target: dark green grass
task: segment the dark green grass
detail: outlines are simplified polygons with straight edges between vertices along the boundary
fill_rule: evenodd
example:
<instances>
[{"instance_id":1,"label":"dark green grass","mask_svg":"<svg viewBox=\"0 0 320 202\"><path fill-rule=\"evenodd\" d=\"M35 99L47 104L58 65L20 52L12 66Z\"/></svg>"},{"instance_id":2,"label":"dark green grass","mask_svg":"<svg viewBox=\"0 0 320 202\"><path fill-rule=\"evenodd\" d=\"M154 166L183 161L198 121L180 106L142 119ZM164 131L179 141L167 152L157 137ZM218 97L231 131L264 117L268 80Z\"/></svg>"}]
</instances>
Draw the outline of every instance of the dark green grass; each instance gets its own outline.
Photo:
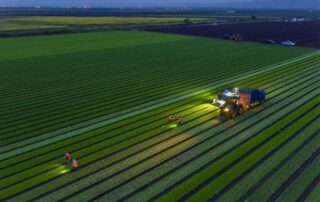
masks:
<instances>
[{"instance_id":1,"label":"dark green grass","mask_svg":"<svg viewBox=\"0 0 320 202\"><path fill-rule=\"evenodd\" d=\"M125 197L129 192L123 194L124 186L131 186L130 176L134 176L137 168L140 172L149 172L152 166L162 166L162 161L170 157L175 158L179 156L179 152L186 151L205 137L221 134L216 128L233 127L232 132L238 132L238 121L217 122L218 109L209 104L216 95L211 91L148 111L110 125L104 125L68 138L63 138L68 132L75 133L83 127L120 116L125 116L129 112L141 109L143 104L150 102L162 104L163 99L174 99L183 94L213 83L218 83L251 71L260 70L314 51L310 49L290 48L244 43L228 42L211 39L141 32L108 32L51 36L27 37L12 39L0 39L0 55L0 78L4 81L0 88L1 93L0 146L5 156L1 157L0 182L0 195L4 198L14 195L18 199L33 199L41 194L50 194L47 199L70 197L72 192L78 191L79 195L74 195L75 199L82 198L81 192L87 197L106 197L110 191L110 200L118 200L117 196ZM265 88L274 101L266 104L268 114L289 115L280 123L272 125L274 119L266 119L258 125L267 127L259 137L241 145L235 155L230 154L218 164L212 164L213 168L221 169L242 154L262 141L272 133L285 125L315 104L315 100L310 92L310 102L300 106L301 101L294 102L303 92L313 88L317 79L318 64L319 56L313 56L232 84L233 85ZM195 186L202 180L210 178L215 172L202 171L188 182L164 196L174 195L177 199L188 194L191 189L190 182ZM211 184L193 196L211 197L213 193L202 195L209 189L220 190L249 167L238 163L233 169L232 176L218 178L225 181L218 186ZM77 175L67 175L71 167L63 165L63 155L64 151L71 151L73 157L79 159L80 169ZM132 197L154 197L171 185L160 181L149 187L153 190L149 195L137 192L131 187ZM166 125L166 117L170 113L183 115L186 124L181 128L176 128L174 123ZM279 101L283 106L287 100L299 107L296 112L289 113L285 108L276 112L271 106ZM249 158L252 164L277 145L257 150L257 155ZM311 119L314 114L308 114L302 123L288 132L288 137ZM239 120L256 116L261 117L259 110L243 115ZM66 191L61 190L64 184L77 184L77 189ZM139 186L148 183L142 174ZM187 145L179 142L195 136ZM179 179L181 172L177 171L172 179ZM212 128L213 133L200 131ZM235 139L232 144L239 143L240 139ZM196 167L184 167L190 171ZM110 187L103 190L94 187ZM251 125L247 121L242 127ZM197 145L196 150L202 148ZM169 170L175 167L169 166Z\"/></svg>"}]
</instances>

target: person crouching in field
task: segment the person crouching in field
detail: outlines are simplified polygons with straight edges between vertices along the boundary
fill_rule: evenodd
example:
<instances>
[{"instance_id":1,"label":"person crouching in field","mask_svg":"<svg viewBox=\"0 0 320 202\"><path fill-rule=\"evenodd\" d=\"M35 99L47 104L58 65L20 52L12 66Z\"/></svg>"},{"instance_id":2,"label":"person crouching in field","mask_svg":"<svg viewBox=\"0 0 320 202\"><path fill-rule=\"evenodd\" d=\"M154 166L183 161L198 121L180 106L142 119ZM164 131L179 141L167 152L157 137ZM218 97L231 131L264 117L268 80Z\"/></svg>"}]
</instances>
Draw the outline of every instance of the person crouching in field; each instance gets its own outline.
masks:
<instances>
[{"instance_id":1,"label":"person crouching in field","mask_svg":"<svg viewBox=\"0 0 320 202\"><path fill-rule=\"evenodd\" d=\"M72 165L73 171L77 170L78 168L78 164L76 160L77 159L73 159L72 161Z\"/></svg>"},{"instance_id":2,"label":"person crouching in field","mask_svg":"<svg viewBox=\"0 0 320 202\"><path fill-rule=\"evenodd\" d=\"M71 156L69 152L66 152L65 155L66 165L68 162L69 164L71 160Z\"/></svg>"},{"instance_id":3,"label":"person crouching in field","mask_svg":"<svg viewBox=\"0 0 320 202\"><path fill-rule=\"evenodd\" d=\"M171 122L173 119L173 114L169 114L167 121L167 122Z\"/></svg>"}]
</instances>

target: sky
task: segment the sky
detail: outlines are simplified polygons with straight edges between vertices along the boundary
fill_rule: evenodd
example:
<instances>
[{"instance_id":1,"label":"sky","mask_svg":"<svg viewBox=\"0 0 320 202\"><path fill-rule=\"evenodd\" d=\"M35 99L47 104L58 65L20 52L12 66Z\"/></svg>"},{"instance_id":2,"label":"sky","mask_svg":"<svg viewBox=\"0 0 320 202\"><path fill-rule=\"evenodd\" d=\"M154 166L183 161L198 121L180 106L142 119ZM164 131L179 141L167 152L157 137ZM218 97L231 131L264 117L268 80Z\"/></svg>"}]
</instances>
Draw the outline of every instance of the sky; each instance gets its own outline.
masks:
<instances>
[{"instance_id":1,"label":"sky","mask_svg":"<svg viewBox=\"0 0 320 202\"><path fill-rule=\"evenodd\" d=\"M0 0L0 6L14 6L18 7L25 6L30 6L32 7L37 6L60 7L67 7L65 6L74 7L82 6L95 7L245 7L252 8L256 7L265 8L263 7L270 8L320 8L320 0Z\"/></svg>"}]
</instances>

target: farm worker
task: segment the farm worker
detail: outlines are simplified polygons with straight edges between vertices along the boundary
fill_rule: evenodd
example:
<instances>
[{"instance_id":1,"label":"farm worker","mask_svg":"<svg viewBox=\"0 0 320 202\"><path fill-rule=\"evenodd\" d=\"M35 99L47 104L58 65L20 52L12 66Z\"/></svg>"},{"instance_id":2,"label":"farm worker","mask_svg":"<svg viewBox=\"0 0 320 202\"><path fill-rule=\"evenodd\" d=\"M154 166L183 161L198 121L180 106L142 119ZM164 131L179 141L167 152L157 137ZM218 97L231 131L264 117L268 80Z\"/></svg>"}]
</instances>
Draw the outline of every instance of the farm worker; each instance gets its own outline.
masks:
<instances>
[{"instance_id":1,"label":"farm worker","mask_svg":"<svg viewBox=\"0 0 320 202\"><path fill-rule=\"evenodd\" d=\"M72 165L73 169L74 170L78 169L78 164L76 160L77 159L73 159L72 161Z\"/></svg>"},{"instance_id":2,"label":"farm worker","mask_svg":"<svg viewBox=\"0 0 320 202\"><path fill-rule=\"evenodd\" d=\"M182 126L181 125L183 124L182 119L182 117L180 115L178 118L178 125Z\"/></svg>"},{"instance_id":3,"label":"farm worker","mask_svg":"<svg viewBox=\"0 0 320 202\"><path fill-rule=\"evenodd\" d=\"M66 163L69 163L71 158L70 154L71 153L67 152L66 151L65 156Z\"/></svg>"},{"instance_id":4,"label":"farm worker","mask_svg":"<svg viewBox=\"0 0 320 202\"><path fill-rule=\"evenodd\" d=\"M171 122L173 119L173 115L171 114L169 114L167 122Z\"/></svg>"}]
</instances>

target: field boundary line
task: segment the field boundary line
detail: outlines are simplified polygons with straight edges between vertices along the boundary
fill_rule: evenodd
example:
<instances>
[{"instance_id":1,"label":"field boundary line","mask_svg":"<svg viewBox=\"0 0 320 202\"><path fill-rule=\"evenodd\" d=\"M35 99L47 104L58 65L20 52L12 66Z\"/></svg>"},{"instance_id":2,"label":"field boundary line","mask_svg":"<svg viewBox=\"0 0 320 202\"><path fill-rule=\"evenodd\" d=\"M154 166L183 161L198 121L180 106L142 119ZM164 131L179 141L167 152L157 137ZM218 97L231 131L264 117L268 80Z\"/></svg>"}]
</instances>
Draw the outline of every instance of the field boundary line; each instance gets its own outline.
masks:
<instances>
[{"instance_id":1,"label":"field boundary line","mask_svg":"<svg viewBox=\"0 0 320 202\"><path fill-rule=\"evenodd\" d=\"M219 81L214 82L204 86L189 90L185 92L180 93L176 95L170 96L154 101L149 102L126 110L121 111L119 115L108 115L109 119L105 119L108 117L101 117L88 121L89 123L85 126L66 133L62 133L58 136L44 140L35 144L20 148L16 150L1 154L0 160L6 159L21 153L27 152L33 149L42 147L60 140L66 139L77 135L103 126L112 124L116 122L124 120L135 116L173 103L195 96L226 85L232 83L263 73L279 68L286 65L318 55L320 55L320 51L317 50L307 54L302 55L292 59L286 60L285 61L264 67L243 74ZM78 125L85 125L85 123L80 123L69 127L71 128ZM58 132L58 134L60 130L64 130L67 128L64 128L53 132ZM112 118L110 116L116 116ZM88 125L91 123L92 121L92 125ZM45 136L47 134L42 134Z\"/></svg>"}]
</instances>

